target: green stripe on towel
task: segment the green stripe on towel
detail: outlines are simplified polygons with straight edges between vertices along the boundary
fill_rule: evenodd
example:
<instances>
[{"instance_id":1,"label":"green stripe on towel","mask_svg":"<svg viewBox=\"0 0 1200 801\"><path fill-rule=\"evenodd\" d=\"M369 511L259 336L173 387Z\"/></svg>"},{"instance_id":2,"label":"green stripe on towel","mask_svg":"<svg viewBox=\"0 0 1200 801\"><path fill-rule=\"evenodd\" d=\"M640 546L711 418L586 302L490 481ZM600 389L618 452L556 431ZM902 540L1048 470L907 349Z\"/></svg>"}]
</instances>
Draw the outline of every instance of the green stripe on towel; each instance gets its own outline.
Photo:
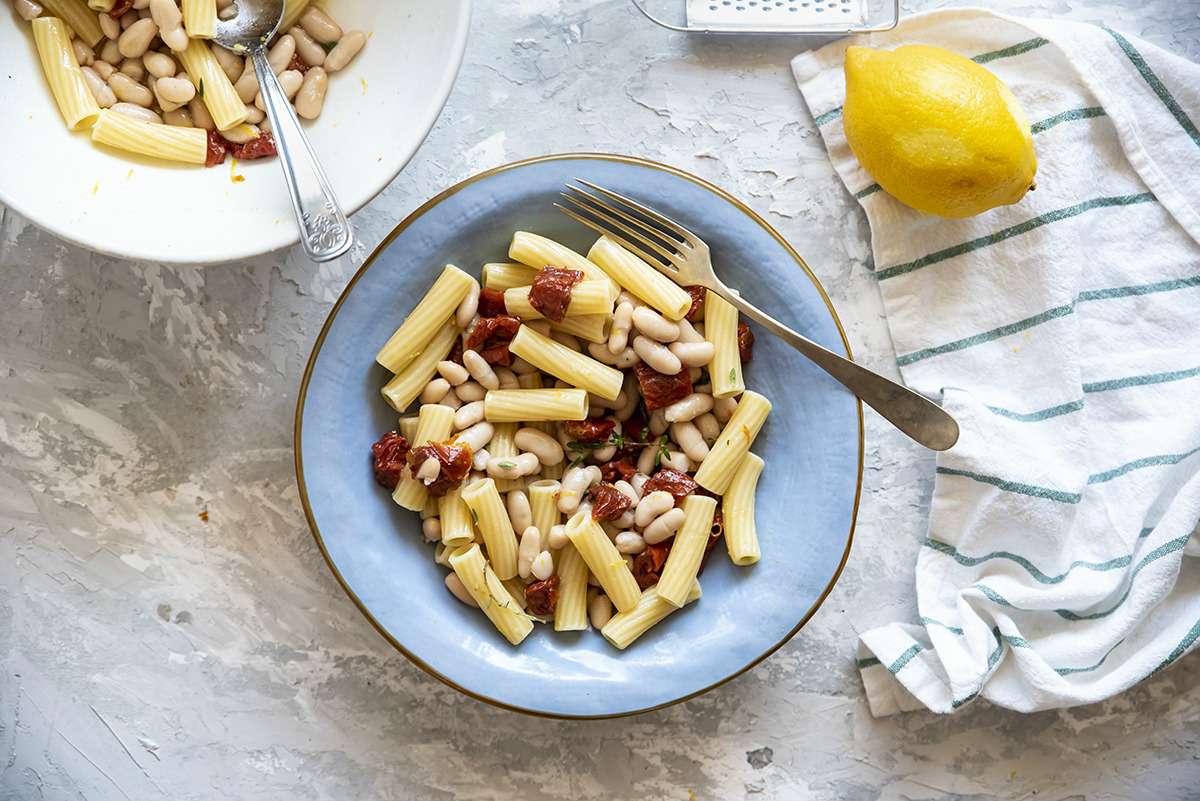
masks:
<instances>
[{"instance_id":1,"label":"green stripe on towel","mask_svg":"<svg viewBox=\"0 0 1200 801\"><path fill-rule=\"evenodd\" d=\"M911 661L917 654L924 650L924 647L918 643L909 648L896 659L892 664L888 665L888 669L891 673L895 674Z\"/></svg>"},{"instance_id":2,"label":"green stripe on towel","mask_svg":"<svg viewBox=\"0 0 1200 801\"><path fill-rule=\"evenodd\" d=\"M1020 235L1052 223L1077 216L1088 211L1100 208L1117 207L1156 202L1152 193L1141 193L1134 195L1095 198L1069 207L1048 212L992 234L937 251L912 261L896 265L877 272L877 279L881 281L896 277L997 243Z\"/></svg>"},{"instance_id":3,"label":"green stripe on towel","mask_svg":"<svg viewBox=\"0 0 1200 801\"><path fill-rule=\"evenodd\" d=\"M1031 125L1031 133L1035 135L1043 132L1061 123L1106 116L1106 112L1100 107L1087 107L1068 110Z\"/></svg>"},{"instance_id":4,"label":"green stripe on towel","mask_svg":"<svg viewBox=\"0 0 1200 801\"><path fill-rule=\"evenodd\" d=\"M1132 556L1119 557L1103 562L1074 561L1065 572L1053 576L1043 573L1028 559L1018 554L1006 551L996 551L977 557L966 556L950 544L927 537L922 545L951 557L959 564L968 567L973 567L992 560L1001 559L1013 562L1023 568L1039 583L1049 585L1057 584L1065 580L1075 568L1084 568L1098 572L1104 572L1128 566L1132 561Z\"/></svg>"},{"instance_id":5,"label":"green stripe on towel","mask_svg":"<svg viewBox=\"0 0 1200 801\"><path fill-rule=\"evenodd\" d=\"M1132 591L1133 582L1143 568L1163 557L1183 549L1190 538L1190 533L1164 544L1153 550L1137 563L1131 572L1129 580L1129 585L1119 601L1106 611L1085 615L1080 615L1068 610L1063 609L1055 610L1056 614L1065 619L1075 621L1093 620L1109 616L1119 608L1128 598Z\"/></svg>"},{"instance_id":6,"label":"green stripe on towel","mask_svg":"<svg viewBox=\"0 0 1200 801\"><path fill-rule=\"evenodd\" d=\"M1144 375L1087 383L1083 385L1083 392L1092 393L1160 383L1167 383L1190 378L1200 375L1200 366L1183 370Z\"/></svg>"},{"instance_id":7,"label":"green stripe on towel","mask_svg":"<svg viewBox=\"0 0 1200 801\"><path fill-rule=\"evenodd\" d=\"M987 331L941 345L902 355L897 358L898 365L902 367L918 361L942 354L961 350L1035 327L1045 322L1072 314L1074 303L1050 309L1033 316Z\"/></svg>"},{"instance_id":8,"label":"green stripe on towel","mask_svg":"<svg viewBox=\"0 0 1200 801\"><path fill-rule=\"evenodd\" d=\"M1083 495L1005 480L997 477L961 470L938 466L935 473L942 475L951 475L965 477L983 483L991 484L1003 490L1063 503L1076 504L1080 502Z\"/></svg>"},{"instance_id":9,"label":"green stripe on towel","mask_svg":"<svg viewBox=\"0 0 1200 801\"><path fill-rule=\"evenodd\" d=\"M1200 146L1200 131L1183 110L1171 93L1148 65L1140 54L1127 39L1112 29L1101 26L1105 31L1114 38L1118 45L1167 109L1175 118L1194 143Z\"/></svg>"}]
</instances>

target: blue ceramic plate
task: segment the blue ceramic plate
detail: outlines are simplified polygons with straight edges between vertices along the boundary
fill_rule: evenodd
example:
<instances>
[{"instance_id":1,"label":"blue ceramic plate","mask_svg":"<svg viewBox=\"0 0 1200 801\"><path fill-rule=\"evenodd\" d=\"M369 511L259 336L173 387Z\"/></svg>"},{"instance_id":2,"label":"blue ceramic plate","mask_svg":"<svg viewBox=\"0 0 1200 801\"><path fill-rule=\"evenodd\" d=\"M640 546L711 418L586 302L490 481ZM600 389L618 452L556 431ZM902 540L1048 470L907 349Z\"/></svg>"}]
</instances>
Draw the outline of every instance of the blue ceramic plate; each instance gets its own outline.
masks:
<instances>
[{"instance_id":1,"label":"blue ceramic plate","mask_svg":"<svg viewBox=\"0 0 1200 801\"><path fill-rule=\"evenodd\" d=\"M853 396L784 344L758 328L753 360L745 370L747 385L770 398L775 407L753 449L767 461L757 493L757 524L763 557L754 567L737 568L719 546L701 578L703 598L670 616L622 652L593 631L562 633L541 625L519 646L511 646L480 613L452 599L443 584L445 569L433 562L433 547L422 542L418 517L398 507L373 480L370 445L396 424L396 415L378 393L389 376L373 357L448 262L477 275L485 262L506 260L511 234L522 229L546 235L585 253L596 235L553 207L563 186L572 179L584 179L644 201L694 231L710 244L717 274L763 310L834 351L848 353L842 329L825 293L801 259L779 235L743 204L711 185L670 167L625 157L577 154L533 159L498 168L461 183L428 202L397 227L363 266L337 302L313 349L300 391L295 424L295 449L300 492L315 538L334 574L357 606L395 647L439 680L483 701L538 715L579 718L619 716L653 709L695 696L745 671L776 650L802 627L829 592L848 556L860 490L863 447L861 408Z\"/></svg>"}]
</instances>

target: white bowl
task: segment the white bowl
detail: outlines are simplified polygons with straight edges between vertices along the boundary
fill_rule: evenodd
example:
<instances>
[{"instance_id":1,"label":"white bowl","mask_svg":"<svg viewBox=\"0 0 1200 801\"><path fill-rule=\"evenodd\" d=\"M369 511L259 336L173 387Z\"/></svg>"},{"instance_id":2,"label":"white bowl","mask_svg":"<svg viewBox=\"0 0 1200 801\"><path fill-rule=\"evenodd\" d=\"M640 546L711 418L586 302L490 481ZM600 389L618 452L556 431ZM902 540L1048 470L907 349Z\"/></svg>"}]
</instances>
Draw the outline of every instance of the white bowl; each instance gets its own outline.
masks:
<instances>
[{"instance_id":1,"label":"white bowl","mask_svg":"<svg viewBox=\"0 0 1200 801\"><path fill-rule=\"evenodd\" d=\"M67 131L41 71L29 26L4 4L8 18L0 21L0 201L35 224L74 244L119 257L174 263L210 263L244 259L296 244L299 234L277 158L235 164L242 181L234 182L232 160L210 169L157 161L93 145L88 132ZM353 214L389 184L409 161L434 124L452 88L466 45L472 0L324 0L321 4L346 30L361 29L370 35L367 46L347 68L332 75L323 112L317 120L305 123L307 135L346 212Z\"/></svg>"}]
</instances>

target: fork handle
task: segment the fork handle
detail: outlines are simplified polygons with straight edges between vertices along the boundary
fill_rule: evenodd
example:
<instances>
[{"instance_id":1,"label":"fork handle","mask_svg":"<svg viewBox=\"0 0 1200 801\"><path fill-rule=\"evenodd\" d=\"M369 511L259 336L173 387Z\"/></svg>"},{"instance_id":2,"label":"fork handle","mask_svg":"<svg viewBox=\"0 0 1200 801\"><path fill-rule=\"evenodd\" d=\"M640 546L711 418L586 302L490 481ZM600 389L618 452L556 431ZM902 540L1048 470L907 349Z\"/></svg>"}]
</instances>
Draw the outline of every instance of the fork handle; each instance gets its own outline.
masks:
<instances>
[{"instance_id":1,"label":"fork handle","mask_svg":"<svg viewBox=\"0 0 1200 801\"><path fill-rule=\"evenodd\" d=\"M958 441L959 425L950 414L922 395L825 348L790 329L725 287L707 287L798 351L834 378L914 441L933 450L942 451L950 448Z\"/></svg>"}]
</instances>

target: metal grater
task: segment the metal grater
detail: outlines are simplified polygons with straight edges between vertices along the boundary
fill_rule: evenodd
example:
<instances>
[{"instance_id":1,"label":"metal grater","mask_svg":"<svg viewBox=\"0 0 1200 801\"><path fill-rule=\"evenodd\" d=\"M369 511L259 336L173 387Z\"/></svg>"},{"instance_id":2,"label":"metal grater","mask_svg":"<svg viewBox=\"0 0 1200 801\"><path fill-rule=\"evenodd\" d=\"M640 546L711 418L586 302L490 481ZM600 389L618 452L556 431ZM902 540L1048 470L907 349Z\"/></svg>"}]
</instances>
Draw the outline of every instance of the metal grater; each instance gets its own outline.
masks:
<instances>
[{"instance_id":1,"label":"metal grater","mask_svg":"<svg viewBox=\"0 0 1200 801\"><path fill-rule=\"evenodd\" d=\"M661 26L678 31L709 33L856 33L891 29L898 22L898 0L676 0L672 1L631 0L644 15ZM669 19L677 19L682 15L685 21L683 25L673 24Z\"/></svg>"}]
</instances>

